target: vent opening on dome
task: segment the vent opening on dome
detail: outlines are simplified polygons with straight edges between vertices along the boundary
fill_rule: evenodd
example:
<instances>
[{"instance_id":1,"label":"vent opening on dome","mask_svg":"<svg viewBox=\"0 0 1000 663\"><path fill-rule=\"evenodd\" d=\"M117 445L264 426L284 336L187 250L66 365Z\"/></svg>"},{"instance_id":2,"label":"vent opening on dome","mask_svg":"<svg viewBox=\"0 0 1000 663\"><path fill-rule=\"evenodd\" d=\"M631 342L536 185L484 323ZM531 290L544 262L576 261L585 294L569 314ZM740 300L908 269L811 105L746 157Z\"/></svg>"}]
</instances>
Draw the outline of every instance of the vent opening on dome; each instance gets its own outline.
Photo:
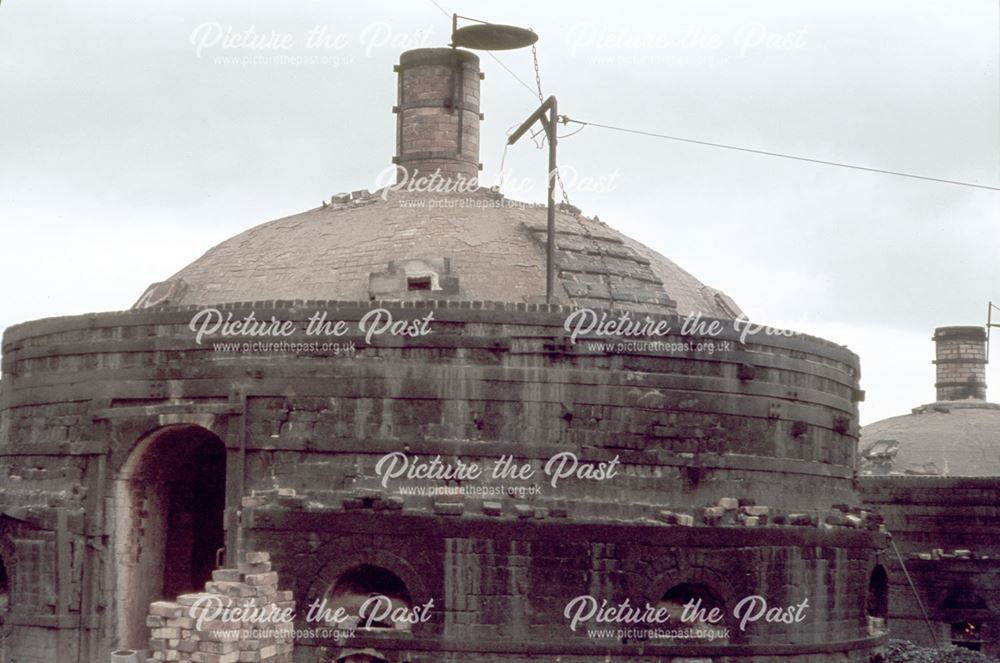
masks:
<instances>
[{"instance_id":1,"label":"vent opening on dome","mask_svg":"<svg viewBox=\"0 0 1000 663\"><path fill-rule=\"evenodd\" d=\"M386 270L382 272L370 272L369 277L369 299L428 299L446 295L455 295L459 293L459 277L451 273L450 260L444 257L434 258L428 257L394 261L388 263Z\"/></svg>"},{"instance_id":2,"label":"vent opening on dome","mask_svg":"<svg viewBox=\"0 0 1000 663\"><path fill-rule=\"evenodd\" d=\"M420 276L416 277L407 277L407 291L416 291L433 290L433 280L431 276Z\"/></svg>"}]
</instances>

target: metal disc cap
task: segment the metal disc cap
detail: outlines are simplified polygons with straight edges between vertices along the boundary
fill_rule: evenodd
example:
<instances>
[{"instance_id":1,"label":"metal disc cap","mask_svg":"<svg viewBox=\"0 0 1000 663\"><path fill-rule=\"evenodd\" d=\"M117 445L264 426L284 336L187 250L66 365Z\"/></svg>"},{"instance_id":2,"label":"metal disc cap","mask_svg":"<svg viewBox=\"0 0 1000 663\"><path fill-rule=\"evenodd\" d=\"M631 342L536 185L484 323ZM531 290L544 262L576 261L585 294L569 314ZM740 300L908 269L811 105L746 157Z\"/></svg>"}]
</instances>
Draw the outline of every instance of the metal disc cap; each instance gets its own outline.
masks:
<instances>
[{"instance_id":1,"label":"metal disc cap","mask_svg":"<svg viewBox=\"0 0 1000 663\"><path fill-rule=\"evenodd\" d=\"M476 24L462 27L454 31L452 35L452 45L475 50L510 50L530 46L537 41L538 35L531 30L514 26L495 24Z\"/></svg>"}]
</instances>

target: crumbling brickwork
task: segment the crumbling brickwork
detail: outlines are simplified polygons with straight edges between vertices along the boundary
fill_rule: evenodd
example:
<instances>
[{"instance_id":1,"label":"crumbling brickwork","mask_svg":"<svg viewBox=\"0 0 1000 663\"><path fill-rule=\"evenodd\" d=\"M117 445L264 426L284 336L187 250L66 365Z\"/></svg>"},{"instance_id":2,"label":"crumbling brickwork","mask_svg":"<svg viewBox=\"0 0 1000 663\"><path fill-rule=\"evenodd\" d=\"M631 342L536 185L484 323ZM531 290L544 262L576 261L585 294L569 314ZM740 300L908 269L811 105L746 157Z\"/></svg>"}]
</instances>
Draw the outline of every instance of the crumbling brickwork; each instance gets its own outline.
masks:
<instances>
[{"instance_id":1,"label":"crumbling brickwork","mask_svg":"<svg viewBox=\"0 0 1000 663\"><path fill-rule=\"evenodd\" d=\"M321 302L227 304L225 312L291 319L300 329L317 309L352 323L381 305L400 318L435 314L435 333L419 339L350 339L357 352L228 353L196 341L188 325L197 308L164 308L35 322L10 329L4 340L4 414L8 473L42 467L65 482L24 479L4 511L33 524L10 537L15 545L13 606L35 630L23 646L99 656L118 646L128 596L151 588L128 579L156 572L129 563L130 522L151 522L130 486L144 460L193 438L225 448L225 550L266 549L302 605L329 592L351 568L369 563L393 575L417 598L437 600L432 620L404 633L365 633L402 660L524 660L565 648L584 661L598 646L566 633L557 603L590 591L615 599L656 599L672 585L699 579L731 599L727 591L762 593L775 602L809 595L816 619L789 632L773 625L747 630L744 640L690 653L777 661L807 651L818 660L862 660L880 641L868 633L865 586L882 559L879 525L860 510L852 486L856 420L857 357L837 346L811 338L755 336L743 344L732 330L715 340L733 340L733 350L717 353L607 352L567 342L562 326L569 308L472 302ZM534 469L540 493L431 495L384 486L375 468L382 455L398 452L488 465L505 456ZM614 480L594 481L572 475L553 487L543 474L547 457L570 450L585 462L619 461ZM334 642L315 640L297 643L298 663L312 663L322 650L341 651ZM644 660L632 644L616 641L598 647L620 660ZM50 598L35 601L15 588L36 572ZM30 418L50 407L52 425L68 430L55 433ZM444 488L439 481L413 481L410 488ZM468 489L488 487L483 479L465 483Z\"/></svg>"}]
</instances>

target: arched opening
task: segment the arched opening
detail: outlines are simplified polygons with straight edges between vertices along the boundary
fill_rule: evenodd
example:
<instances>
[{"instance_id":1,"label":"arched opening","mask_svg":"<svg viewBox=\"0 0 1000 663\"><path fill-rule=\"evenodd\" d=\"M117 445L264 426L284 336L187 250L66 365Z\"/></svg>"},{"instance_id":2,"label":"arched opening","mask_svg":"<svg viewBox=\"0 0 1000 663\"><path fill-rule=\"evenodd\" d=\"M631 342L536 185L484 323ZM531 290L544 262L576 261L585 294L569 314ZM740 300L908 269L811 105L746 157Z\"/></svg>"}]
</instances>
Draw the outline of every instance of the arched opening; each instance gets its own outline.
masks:
<instances>
[{"instance_id":1,"label":"arched opening","mask_svg":"<svg viewBox=\"0 0 1000 663\"><path fill-rule=\"evenodd\" d=\"M950 635L951 643L955 646L976 651L981 651L984 641L983 627L984 621L989 618L986 601L970 588L955 588L947 595L942 605L943 618L950 623Z\"/></svg>"},{"instance_id":2,"label":"arched opening","mask_svg":"<svg viewBox=\"0 0 1000 663\"><path fill-rule=\"evenodd\" d=\"M6 622L6 616L10 608L10 594L11 584L7 569L2 557L0 557L0 625Z\"/></svg>"},{"instance_id":3,"label":"arched opening","mask_svg":"<svg viewBox=\"0 0 1000 663\"><path fill-rule=\"evenodd\" d=\"M690 636L685 640L695 642L723 643L727 642L725 623L725 605L721 598L707 586L699 583L683 583L670 588L657 603L657 607L664 607L668 609L670 627L688 629Z\"/></svg>"},{"instance_id":4,"label":"arched opening","mask_svg":"<svg viewBox=\"0 0 1000 663\"><path fill-rule=\"evenodd\" d=\"M889 581L887 573L882 565L878 565L873 569L870 578L866 600L866 611L867 628L870 635L876 635L884 633L887 629Z\"/></svg>"},{"instance_id":5,"label":"arched opening","mask_svg":"<svg viewBox=\"0 0 1000 663\"><path fill-rule=\"evenodd\" d=\"M344 649L335 660L335 663L386 663L386 659L377 651L373 649Z\"/></svg>"},{"instance_id":6,"label":"arched opening","mask_svg":"<svg viewBox=\"0 0 1000 663\"><path fill-rule=\"evenodd\" d=\"M116 554L121 571L118 576L119 646L134 649L144 648L149 636L145 621L149 603L201 590L214 569L217 551L224 545L223 513L225 506L226 472L226 448L219 438L203 427L182 425L162 428L138 443L121 472L116 483Z\"/></svg>"},{"instance_id":7,"label":"arched opening","mask_svg":"<svg viewBox=\"0 0 1000 663\"><path fill-rule=\"evenodd\" d=\"M8 661L11 657L11 653L9 650L9 640L11 633L12 626L8 624L8 616L11 606L11 594L12 584L10 574L8 568L2 555L0 555L0 661Z\"/></svg>"},{"instance_id":8,"label":"arched opening","mask_svg":"<svg viewBox=\"0 0 1000 663\"><path fill-rule=\"evenodd\" d=\"M410 608L412 604L411 596L405 584L397 575L381 567L370 565L360 565L345 572L339 577L327 594L329 610L334 611L342 607L345 613L358 620L358 628L410 630L411 626L407 621L393 620L393 615Z\"/></svg>"},{"instance_id":9,"label":"arched opening","mask_svg":"<svg viewBox=\"0 0 1000 663\"><path fill-rule=\"evenodd\" d=\"M973 591L968 589L952 590L946 597L942 607L946 610L960 611L977 610L987 610L986 602L978 595Z\"/></svg>"}]
</instances>

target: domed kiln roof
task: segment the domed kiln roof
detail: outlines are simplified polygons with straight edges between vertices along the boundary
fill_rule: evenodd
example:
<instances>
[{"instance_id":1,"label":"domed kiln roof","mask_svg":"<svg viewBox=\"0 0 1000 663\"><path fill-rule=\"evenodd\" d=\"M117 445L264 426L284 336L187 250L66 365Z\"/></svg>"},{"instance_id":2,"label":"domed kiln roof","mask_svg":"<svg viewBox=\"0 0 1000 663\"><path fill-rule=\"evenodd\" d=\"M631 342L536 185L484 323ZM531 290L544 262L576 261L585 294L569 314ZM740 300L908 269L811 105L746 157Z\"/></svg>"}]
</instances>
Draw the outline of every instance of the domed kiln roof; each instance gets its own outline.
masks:
<instances>
[{"instance_id":1,"label":"domed kiln roof","mask_svg":"<svg viewBox=\"0 0 1000 663\"><path fill-rule=\"evenodd\" d=\"M863 427L859 443L861 472L867 474L886 474L891 473L969 476L1000 476L1000 405L971 399L967 401L943 401L915 408L911 414L889 418Z\"/></svg>"},{"instance_id":2,"label":"domed kiln roof","mask_svg":"<svg viewBox=\"0 0 1000 663\"><path fill-rule=\"evenodd\" d=\"M436 194L395 191L363 192L335 198L332 204L256 226L219 244L166 281L151 285L134 306L138 308L165 305L210 305L230 302L272 300L349 300L449 299L536 303L545 302L546 207L514 202L484 188L473 194ZM711 317L731 318L741 313L735 302L719 291L706 286L664 256L569 206L561 206L557 214L557 260L556 303L598 308L619 308L642 312L687 314L695 311Z\"/></svg>"}]
</instances>

